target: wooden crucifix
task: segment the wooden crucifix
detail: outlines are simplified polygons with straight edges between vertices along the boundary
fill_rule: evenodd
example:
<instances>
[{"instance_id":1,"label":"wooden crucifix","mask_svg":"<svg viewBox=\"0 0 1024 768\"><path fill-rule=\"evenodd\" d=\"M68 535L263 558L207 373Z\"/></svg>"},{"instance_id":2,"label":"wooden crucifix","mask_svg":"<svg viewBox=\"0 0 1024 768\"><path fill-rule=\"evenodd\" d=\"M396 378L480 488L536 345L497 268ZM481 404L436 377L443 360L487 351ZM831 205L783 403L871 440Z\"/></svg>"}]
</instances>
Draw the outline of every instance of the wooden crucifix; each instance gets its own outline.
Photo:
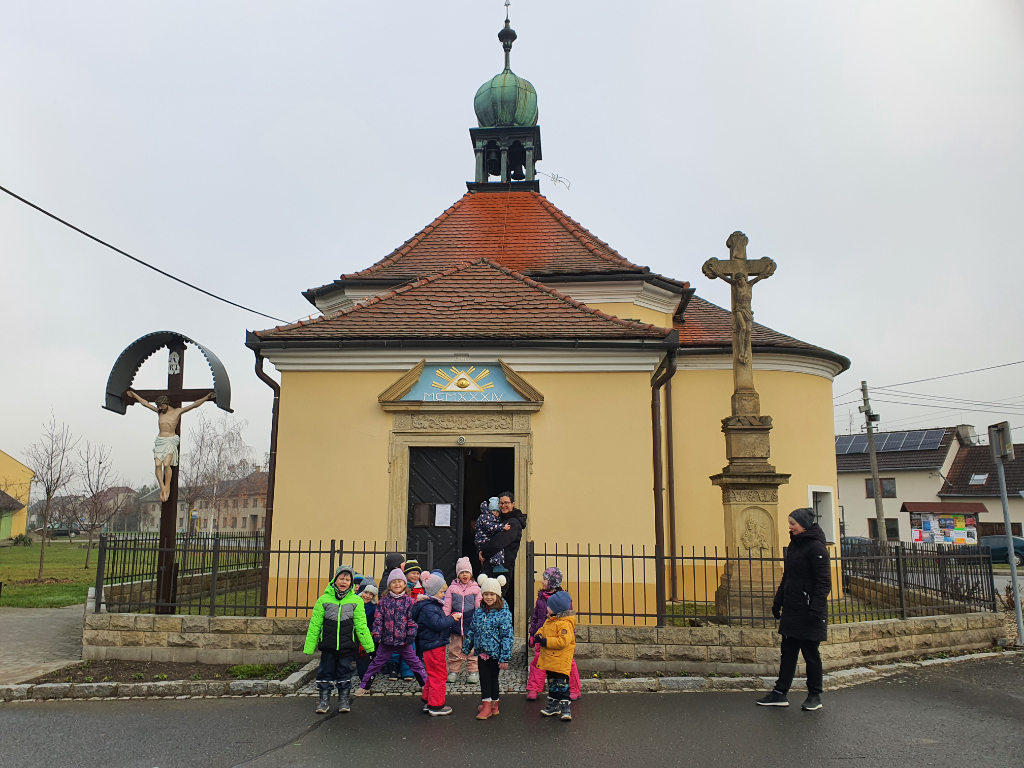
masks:
<instances>
[{"instance_id":1,"label":"wooden crucifix","mask_svg":"<svg viewBox=\"0 0 1024 768\"><path fill-rule=\"evenodd\" d=\"M751 332L753 324L752 299L752 286L761 280L770 277L776 270L777 264L767 257L749 261L746 256L747 236L738 231L729 236L725 245L730 249L730 257L728 261L712 258L703 265L702 273L710 279L721 279L732 285L732 333L734 388L732 400L732 416L760 416L759 399L754 386L753 377Z\"/></svg>"},{"instance_id":2,"label":"wooden crucifix","mask_svg":"<svg viewBox=\"0 0 1024 768\"><path fill-rule=\"evenodd\" d=\"M137 402L158 413L159 433L154 446L154 468L160 486L162 503L158 544L158 557L156 613L174 613L176 600L177 568L175 560L178 496L178 463L182 414L212 400L223 410L230 412L230 384L225 367L210 350L182 335L167 330L141 337L121 353L107 380L105 408L120 414L126 413L126 407ZM136 372L147 358L162 348L168 349L167 389L161 390L134 390L131 385ZM186 342L193 344L200 350L210 367L214 382L214 389L184 389L184 358ZM190 406L182 407L184 402L191 402Z\"/></svg>"}]
</instances>

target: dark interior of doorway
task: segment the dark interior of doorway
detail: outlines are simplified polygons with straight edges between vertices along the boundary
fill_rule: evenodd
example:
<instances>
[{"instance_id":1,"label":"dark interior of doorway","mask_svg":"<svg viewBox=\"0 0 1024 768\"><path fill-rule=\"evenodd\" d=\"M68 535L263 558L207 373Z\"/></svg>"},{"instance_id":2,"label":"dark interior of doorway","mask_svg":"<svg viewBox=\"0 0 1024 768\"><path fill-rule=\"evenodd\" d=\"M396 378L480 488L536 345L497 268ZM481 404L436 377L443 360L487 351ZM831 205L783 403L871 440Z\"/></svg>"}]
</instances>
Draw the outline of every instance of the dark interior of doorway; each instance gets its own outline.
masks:
<instances>
[{"instance_id":1,"label":"dark interior of doorway","mask_svg":"<svg viewBox=\"0 0 1024 768\"><path fill-rule=\"evenodd\" d=\"M476 550L474 539L476 520L480 513L480 504L493 496L514 489L514 448L498 448L474 447L465 449L462 508L465 512L465 523L463 527L462 556L469 556L474 567L474 576L479 574L479 562L476 557Z\"/></svg>"}]
</instances>

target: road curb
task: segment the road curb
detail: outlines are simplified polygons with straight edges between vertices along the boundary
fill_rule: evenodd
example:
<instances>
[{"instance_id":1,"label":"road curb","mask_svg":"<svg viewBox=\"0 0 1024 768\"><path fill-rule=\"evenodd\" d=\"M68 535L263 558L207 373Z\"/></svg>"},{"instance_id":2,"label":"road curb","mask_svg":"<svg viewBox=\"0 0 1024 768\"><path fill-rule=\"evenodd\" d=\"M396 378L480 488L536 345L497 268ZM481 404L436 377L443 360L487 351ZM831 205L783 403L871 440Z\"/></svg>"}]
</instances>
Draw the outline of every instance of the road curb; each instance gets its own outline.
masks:
<instances>
[{"instance_id":1,"label":"road curb","mask_svg":"<svg viewBox=\"0 0 1024 768\"><path fill-rule=\"evenodd\" d=\"M0 703L42 702L59 700L84 701L159 699L183 700L217 698L274 697L294 697L304 695L301 690L316 674L318 662L313 660L283 681L270 680L200 681L168 681L141 683L61 683L0 685ZM580 680L584 694L712 692L733 691L755 692L772 689L775 677L757 676L733 677L666 676L645 678L629 678L608 680L589 678ZM824 690L836 690L879 679L911 669L1024 654L1024 650L980 653L944 658L940 657L912 662L901 662L835 670L824 676ZM806 679L796 678L792 690L806 690ZM390 696L413 695L409 691L370 694L374 696Z\"/></svg>"}]
</instances>

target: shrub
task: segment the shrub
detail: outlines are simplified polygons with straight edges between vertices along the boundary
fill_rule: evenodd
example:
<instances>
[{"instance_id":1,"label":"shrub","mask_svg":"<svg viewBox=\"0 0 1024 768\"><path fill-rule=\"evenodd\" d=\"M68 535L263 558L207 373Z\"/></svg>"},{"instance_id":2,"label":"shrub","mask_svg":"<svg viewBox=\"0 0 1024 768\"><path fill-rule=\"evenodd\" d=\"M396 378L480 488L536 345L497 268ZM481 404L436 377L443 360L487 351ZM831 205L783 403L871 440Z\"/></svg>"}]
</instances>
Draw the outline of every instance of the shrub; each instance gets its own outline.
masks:
<instances>
[{"instance_id":1,"label":"shrub","mask_svg":"<svg viewBox=\"0 0 1024 768\"><path fill-rule=\"evenodd\" d=\"M28 535L24 534L19 534L12 539L14 547L21 546L30 547L32 544L32 539Z\"/></svg>"},{"instance_id":2,"label":"shrub","mask_svg":"<svg viewBox=\"0 0 1024 768\"><path fill-rule=\"evenodd\" d=\"M290 662L280 669L275 676L276 679L284 679L299 669L299 664L294 662Z\"/></svg>"},{"instance_id":3,"label":"shrub","mask_svg":"<svg viewBox=\"0 0 1024 768\"><path fill-rule=\"evenodd\" d=\"M94 677L88 676L83 678L83 681L87 683L91 683L94 681Z\"/></svg>"},{"instance_id":4,"label":"shrub","mask_svg":"<svg viewBox=\"0 0 1024 768\"><path fill-rule=\"evenodd\" d=\"M201 677L198 673L194 673L190 676L189 680L197 681L201 679Z\"/></svg>"},{"instance_id":5,"label":"shrub","mask_svg":"<svg viewBox=\"0 0 1024 768\"><path fill-rule=\"evenodd\" d=\"M163 673L158 674L154 675L154 679L160 681L164 681L168 679L168 675Z\"/></svg>"},{"instance_id":6,"label":"shrub","mask_svg":"<svg viewBox=\"0 0 1024 768\"><path fill-rule=\"evenodd\" d=\"M135 673L131 675L131 679L136 680L140 680L144 678L144 675L141 673Z\"/></svg>"}]
</instances>

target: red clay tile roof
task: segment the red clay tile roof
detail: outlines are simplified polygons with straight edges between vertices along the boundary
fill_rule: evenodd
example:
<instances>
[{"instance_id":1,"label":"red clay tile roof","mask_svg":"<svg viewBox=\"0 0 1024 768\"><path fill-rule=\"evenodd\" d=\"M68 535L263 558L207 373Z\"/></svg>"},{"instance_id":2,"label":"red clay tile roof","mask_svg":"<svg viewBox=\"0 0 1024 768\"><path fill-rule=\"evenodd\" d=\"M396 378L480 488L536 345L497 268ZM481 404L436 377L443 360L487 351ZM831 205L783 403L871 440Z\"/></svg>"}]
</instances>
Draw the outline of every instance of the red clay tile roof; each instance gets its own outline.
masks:
<instances>
[{"instance_id":1,"label":"red clay tile roof","mask_svg":"<svg viewBox=\"0 0 1024 768\"><path fill-rule=\"evenodd\" d=\"M518 272L531 275L617 272L647 272L646 268L632 263L550 203L543 195L532 191L517 191L510 193L467 193L429 225L390 254L368 268L355 273L343 275L343 279L376 278L412 279L436 274L457 264L482 258L493 259Z\"/></svg>"},{"instance_id":2,"label":"red clay tile roof","mask_svg":"<svg viewBox=\"0 0 1024 768\"><path fill-rule=\"evenodd\" d=\"M679 331L680 347L731 347L732 339L731 312L694 295L686 307L682 323L678 318L673 326ZM836 360L844 365L844 370L849 367L849 361L838 354L788 336L755 322L752 331L751 338L753 347L775 347L806 350L810 352L820 352L825 357Z\"/></svg>"},{"instance_id":3,"label":"red clay tile roof","mask_svg":"<svg viewBox=\"0 0 1024 768\"><path fill-rule=\"evenodd\" d=\"M991 449L988 445L963 447L954 459L946 480L938 494L941 497L998 497L1000 493L997 470L991 455ZM1004 465L1008 496L1012 497L1017 496L1024 487L1024 444L1015 444L1014 449L1017 459ZM984 484L973 485L969 482L972 475L988 475Z\"/></svg>"},{"instance_id":4,"label":"red clay tile roof","mask_svg":"<svg viewBox=\"0 0 1024 768\"><path fill-rule=\"evenodd\" d=\"M416 281L332 315L258 332L260 340L447 338L624 339L663 338L671 333L670 329L618 319L582 304L559 292L489 259L480 259L456 265L439 274Z\"/></svg>"},{"instance_id":5,"label":"red clay tile roof","mask_svg":"<svg viewBox=\"0 0 1024 768\"><path fill-rule=\"evenodd\" d=\"M887 471L909 469L931 469L941 467L948 456L950 448L956 441L957 427L946 427L938 448L931 450L881 451L876 453L879 471ZM870 470L870 458L868 452L858 453L836 454L837 472L862 472ZM891 432L913 432L922 430L893 430ZM878 434L890 434L888 432Z\"/></svg>"},{"instance_id":6,"label":"red clay tile roof","mask_svg":"<svg viewBox=\"0 0 1024 768\"><path fill-rule=\"evenodd\" d=\"M4 491L0 489L0 512L21 510L25 505L15 498Z\"/></svg>"},{"instance_id":7,"label":"red clay tile roof","mask_svg":"<svg viewBox=\"0 0 1024 768\"><path fill-rule=\"evenodd\" d=\"M960 514L977 516L988 511L984 503L980 502L904 502L901 507L901 512L916 513L943 514Z\"/></svg>"}]
</instances>

